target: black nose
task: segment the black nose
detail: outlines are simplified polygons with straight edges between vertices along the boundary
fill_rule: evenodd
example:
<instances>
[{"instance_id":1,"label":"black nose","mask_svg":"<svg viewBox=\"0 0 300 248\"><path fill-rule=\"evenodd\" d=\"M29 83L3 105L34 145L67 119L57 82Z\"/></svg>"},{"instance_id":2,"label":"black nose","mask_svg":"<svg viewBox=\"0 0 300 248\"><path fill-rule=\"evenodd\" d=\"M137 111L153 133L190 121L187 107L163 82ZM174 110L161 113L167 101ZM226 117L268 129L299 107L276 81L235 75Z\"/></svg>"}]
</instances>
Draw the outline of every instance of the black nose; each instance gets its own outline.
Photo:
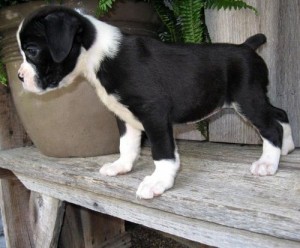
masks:
<instances>
[{"instance_id":1,"label":"black nose","mask_svg":"<svg viewBox=\"0 0 300 248\"><path fill-rule=\"evenodd\" d=\"M18 75L18 79L19 77L20 81L24 82L24 78L19 74Z\"/></svg>"}]
</instances>

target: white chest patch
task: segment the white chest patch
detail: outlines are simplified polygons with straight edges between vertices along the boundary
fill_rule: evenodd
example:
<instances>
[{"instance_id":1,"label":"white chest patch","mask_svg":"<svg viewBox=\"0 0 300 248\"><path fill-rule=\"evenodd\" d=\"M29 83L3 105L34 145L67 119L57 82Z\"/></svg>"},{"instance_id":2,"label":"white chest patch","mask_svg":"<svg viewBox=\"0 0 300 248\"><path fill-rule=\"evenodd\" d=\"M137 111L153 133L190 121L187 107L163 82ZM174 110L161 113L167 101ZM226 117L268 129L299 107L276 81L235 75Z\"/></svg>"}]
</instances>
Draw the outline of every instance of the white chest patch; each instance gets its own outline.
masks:
<instances>
[{"instance_id":1,"label":"white chest patch","mask_svg":"<svg viewBox=\"0 0 300 248\"><path fill-rule=\"evenodd\" d=\"M91 81L91 82L96 89L97 94L98 96L107 108L117 115L120 119L131 125L132 127L137 129L140 130L144 130L143 126L132 113L128 108L119 102L117 96L115 95L108 95L104 87L102 86L100 81L96 79L96 80Z\"/></svg>"}]
</instances>

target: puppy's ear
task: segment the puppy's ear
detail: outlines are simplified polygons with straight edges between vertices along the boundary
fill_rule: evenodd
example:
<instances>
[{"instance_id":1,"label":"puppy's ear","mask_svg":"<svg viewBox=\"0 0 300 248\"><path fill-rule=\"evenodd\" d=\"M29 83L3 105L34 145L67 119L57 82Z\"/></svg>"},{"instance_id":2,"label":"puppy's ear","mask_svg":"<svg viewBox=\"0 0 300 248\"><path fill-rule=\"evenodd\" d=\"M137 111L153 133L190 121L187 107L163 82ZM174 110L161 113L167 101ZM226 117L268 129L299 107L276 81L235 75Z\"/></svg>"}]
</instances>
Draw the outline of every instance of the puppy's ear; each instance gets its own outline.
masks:
<instances>
[{"instance_id":1,"label":"puppy's ear","mask_svg":"<svg viewBox=\"0 0 300 248\"><path fill-rule=\"evenodd\" d=\"M59 63L63 61L68 55L72 47L73 43L74 37L79 27L79 22L76 17L70 16L69 14L62 12L58 12L47 15L45 18L45 29L47 42L50 50L51 55L55 63Z\"/></svg>"}]
</instances>

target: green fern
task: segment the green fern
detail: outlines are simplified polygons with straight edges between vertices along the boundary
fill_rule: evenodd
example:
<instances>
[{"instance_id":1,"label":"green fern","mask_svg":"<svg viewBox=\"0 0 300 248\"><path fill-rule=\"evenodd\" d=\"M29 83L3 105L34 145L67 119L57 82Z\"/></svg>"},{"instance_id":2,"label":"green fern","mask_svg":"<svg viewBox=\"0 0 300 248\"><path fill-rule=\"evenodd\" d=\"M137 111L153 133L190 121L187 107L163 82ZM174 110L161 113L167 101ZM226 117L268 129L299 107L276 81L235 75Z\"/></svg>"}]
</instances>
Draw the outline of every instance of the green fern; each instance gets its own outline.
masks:
<instances>
[{"instance_id":1,"label":"green fern","mask_svg":"<svg viewBox=\"0 0 300 248\"><path fill-rule=\"evenodd\" d=\"M204 120L197 122L196 125L197 130L203 135L206 140L210 139L209 138L209 122L207 120Z\"/></svg>"},{"instance_id":2,"label":"green fern","mask_svg":"<svg viewBox=\"0 0 300 248\"><path fill-rule=\"evenodd\" d=\"M182 38L181 30L180 26L178 22L178 19L175 14L173 10L171 5L166 5L161 1L163 0L152 0L151 2L156 12L159 16L165 28L159 35L162 41L167 42L179 42L183 41Z\"/></svg>"},{"instance_id":3,"label":"green fern","mask_svg":"<svg viewBox=\"0 0 300 248\"><path fill-rule=\"evenodd\" d=\"M204 0L205 4L205 8L210 9L215 9L219 10L223 8L224 10L229 9L229 10L233 9L237 10L238 9L249 9L255 12L255 14L258 14L258 12L253 6L249 5L245 2L241 0Z\"/></svg>"},{"instance_id":4,"label":"green fern","mask_svg":"<svg viewBox=\"0 0 300 248\"><path fill-rule=\"evenodd\" d=\"M116 1L117 0L99 0L98 3L97 15L103 15L109 12L110 8L111 9L113 5ZM150 0L142 0L145 2L149 3L152 1ZM51 0L46 0L49 1ZM62 1L64 0L59 0Z\"/></svg>"},{"instance_id":5,"label":"green fern","mask_svg":"<svg viewBox=\"0 0 300 248\"><path fill-rule=\"evenodd\" d=\"M180 21L183 38L184 42L187 43L198 43L203 42L203 29L202 25L203 25L201 14L201 8L203 8L203 4L201 1L197 0L187 0L183 1L181 0L178 0L174 1L174 7L175 5L177 6L174 10Z\"/></svg>"},{"instance_id":6,"label":"green fern","mask_svg":"<svg viewBox=\"0 0 300 248\"><path fill-rule=\"evenodd\" d=\"M0 59L0 84L5 85L6 87L7 83L7 77L5 67L2 61Z\"/></svg>"},{"instance_id":7,"label":"green fern","mask_svg":"<svg viewBox=\"0 0 300 248\"><path fill-rule=\"evenodd\" d=\"M98 7L100 15L107 13L112 7L114 3L117 0L99 0L98 5Z\"/></svg>"}]
</instances>

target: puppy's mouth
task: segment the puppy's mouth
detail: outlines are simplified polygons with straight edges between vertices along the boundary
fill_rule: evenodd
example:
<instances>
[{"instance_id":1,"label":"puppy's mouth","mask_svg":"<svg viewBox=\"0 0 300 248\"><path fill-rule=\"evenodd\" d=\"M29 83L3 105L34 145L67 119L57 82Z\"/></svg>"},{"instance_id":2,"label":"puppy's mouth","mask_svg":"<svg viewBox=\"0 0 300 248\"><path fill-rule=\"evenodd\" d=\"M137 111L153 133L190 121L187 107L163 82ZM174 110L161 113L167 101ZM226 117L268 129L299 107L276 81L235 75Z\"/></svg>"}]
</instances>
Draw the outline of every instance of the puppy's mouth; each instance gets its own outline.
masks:
<instances>
[{"instance_id":1,"label":"puppy's mouth","mask_svg":"<svg viewBox=\"0 0 300 248\"><path fill-rule=\"evenodd\" d=\"M60 71L55 71L55 74L52 69L49 74L43 73L42 74L36 73L22 73L22 78L19 80L23 81L23 87L25 91L30 92L37 94L43 94L60 88L65 87L72 83L75 79L76 78L76 74L72 73L62 78L61 77L59 73L58 72Z\"/></svg>"},{"instance_id":2,"label":"puppy's mouth","mask_svg":"<svg viewBox=\"0 0 300 248\"><path fill-rule=\"evenodd\" d=\"M37 94L43 94L49 91L49 90L53 90L56 86L54 85L58 85L55 82L48 84L42 82L36 74L32 79L26 77L21 80L23 88L26 92L29 92Z\"/></svg>"},{"instance_id":3,"label":"puppy's mouth","mask_svg":"<svg viewBox=\"0 0 300 248\"><path fill-rule=\"evenodd\" d=\"M29 92L37 94L41 94L43 93L43 89L37 86L36 83L32 82L28 82L24 81L22 84L23 88L26 92Z\"/></svg>"}]
</instances>

